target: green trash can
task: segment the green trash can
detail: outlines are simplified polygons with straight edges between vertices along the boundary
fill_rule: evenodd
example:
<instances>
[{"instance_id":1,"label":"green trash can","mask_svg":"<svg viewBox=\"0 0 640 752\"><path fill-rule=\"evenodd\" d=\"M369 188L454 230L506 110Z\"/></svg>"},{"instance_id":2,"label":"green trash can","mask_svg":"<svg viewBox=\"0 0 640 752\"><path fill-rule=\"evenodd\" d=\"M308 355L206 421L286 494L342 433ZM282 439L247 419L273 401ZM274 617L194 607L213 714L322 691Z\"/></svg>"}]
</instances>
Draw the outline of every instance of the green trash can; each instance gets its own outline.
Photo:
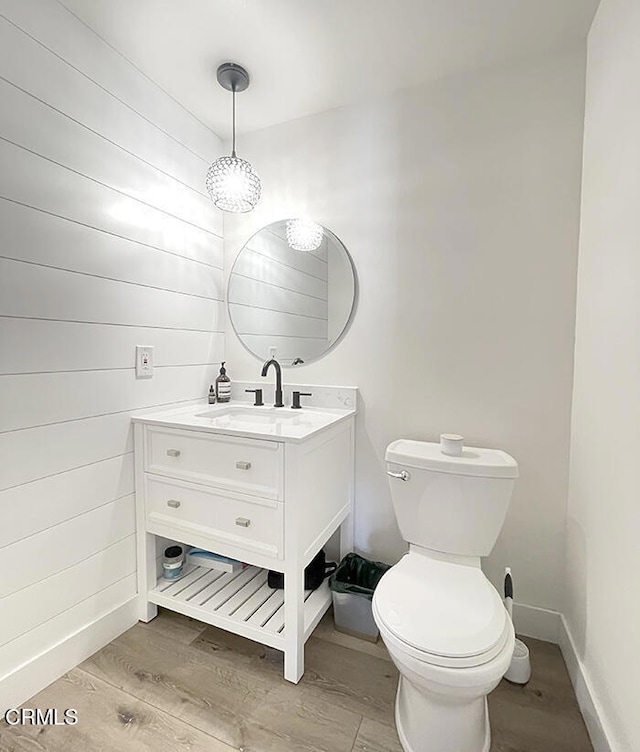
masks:
<instances>
[{"instance_id":1,"label":"green trash can","mask_svg":"<svg viewBox=\"0 0 640 752\"><path fill-rule=\"evenodd\" d=\"M371 602L375 588L382 576L391 566L380 562L372 561L353 553L349 553L342 560L328 581L332 594L335 627L337 631L341 632L374 642L378 639L379 631L373 617Z\"/></svg>"}]
</instances>

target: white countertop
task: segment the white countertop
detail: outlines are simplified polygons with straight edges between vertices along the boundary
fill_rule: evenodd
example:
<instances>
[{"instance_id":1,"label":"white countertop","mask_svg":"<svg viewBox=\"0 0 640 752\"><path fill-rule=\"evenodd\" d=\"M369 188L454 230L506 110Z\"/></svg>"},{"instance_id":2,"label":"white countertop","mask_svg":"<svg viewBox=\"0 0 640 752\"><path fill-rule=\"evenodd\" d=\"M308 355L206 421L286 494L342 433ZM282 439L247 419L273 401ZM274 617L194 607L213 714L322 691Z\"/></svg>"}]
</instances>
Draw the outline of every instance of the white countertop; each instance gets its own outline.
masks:
<instances>
[{"instance_id":1,"label":"white countertop","mask_svg":"<svg viewBox=\"0 0 640 752\"><path fill-rule=\"evenodd\" d=\"M205 401L155 412L141 412L132 416L133 422L182 429L203 431L218 434L240 437L265 439L274 441L298 443L356 414L356 409L343 409L323 407L304 407L298 410L294 410L287 406L280 408L269 406L255 407L249 402L234 400L229 402L210 405Z\"/></svg>"}]
</instances>

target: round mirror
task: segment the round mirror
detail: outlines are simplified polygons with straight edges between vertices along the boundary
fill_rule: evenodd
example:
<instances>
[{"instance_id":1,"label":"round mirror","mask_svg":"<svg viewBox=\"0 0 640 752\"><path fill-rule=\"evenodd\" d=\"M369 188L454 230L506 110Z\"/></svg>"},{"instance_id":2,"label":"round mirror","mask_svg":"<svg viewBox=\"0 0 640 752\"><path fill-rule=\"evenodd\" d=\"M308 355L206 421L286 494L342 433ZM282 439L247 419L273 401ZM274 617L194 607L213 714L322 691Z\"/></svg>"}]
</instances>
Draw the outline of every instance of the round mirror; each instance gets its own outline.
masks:
<instances>
[{"instance_id":1,"label":"round mirror","mask_svg":"<svg viewBox=\"0 0 640 752\"><path fill-rule=\"evenodd\" d=\"M353 314L356 294L356 278L352 259L341 241L331 232L317 223L299 219L280 220L263 228L250 238L238 255L229 278L228 303L231 322L239 339L252 354L263 360L270 358L275 347L275 356L282 365L289 366L317 360L332 348L344 335Z\"/></svg>"}]
</instances>

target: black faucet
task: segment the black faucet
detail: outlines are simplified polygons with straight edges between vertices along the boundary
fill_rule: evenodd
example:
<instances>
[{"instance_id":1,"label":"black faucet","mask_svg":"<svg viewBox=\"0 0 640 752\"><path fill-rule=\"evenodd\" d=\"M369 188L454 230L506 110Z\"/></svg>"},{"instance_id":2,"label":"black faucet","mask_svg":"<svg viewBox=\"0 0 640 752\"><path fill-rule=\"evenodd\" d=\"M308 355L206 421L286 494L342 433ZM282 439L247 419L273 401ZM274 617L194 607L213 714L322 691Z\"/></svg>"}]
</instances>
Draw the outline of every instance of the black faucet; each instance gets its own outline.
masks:
<instances>
[{"instance_id":1,"label":"black faucet","mask_svg":"<svg viewBox=\"0 0 640 752\"><path fill-rule=\"evenodd\" d=\"M275 398L274 407L283 407L284 405L283 400L281 367L275 358L272 358L265 362L262 369L262 377L266 377L270 366L273 365L276 371L276 379Z\"/></svg>"},{"instance_id":2,"label":"black faucet","mask_svg":"<svg viewBox=\"0 0 640 752\"><path fill-rule=\"evenodd\" d=\"M312 393L306 393L298 391L292 391L292 409L301 409L300 398L303 396L313 396Z\"/></svg>"}]
</instances>

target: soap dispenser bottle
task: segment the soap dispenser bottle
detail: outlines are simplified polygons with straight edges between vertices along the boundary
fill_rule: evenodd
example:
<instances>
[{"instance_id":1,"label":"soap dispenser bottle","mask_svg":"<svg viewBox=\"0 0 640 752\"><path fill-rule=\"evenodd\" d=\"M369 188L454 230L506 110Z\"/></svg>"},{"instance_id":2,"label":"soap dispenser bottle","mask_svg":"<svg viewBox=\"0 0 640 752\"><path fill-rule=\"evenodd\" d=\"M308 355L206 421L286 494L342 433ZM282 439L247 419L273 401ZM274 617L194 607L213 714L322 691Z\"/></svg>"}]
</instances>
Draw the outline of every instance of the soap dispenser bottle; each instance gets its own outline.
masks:
<instances>
[{"instance_id":1,"label":"soap dispenser bottle","mask_svg":"<svg viewBox=\"0 0 640 752\"><path fill-rule=\"evenodd\" d=\"M226 373L225 362L222 362L219 374L215 381L215 389L217 402L221 403L230 401L231 397L231 379Z\"/></svg>"}]
</instances>

